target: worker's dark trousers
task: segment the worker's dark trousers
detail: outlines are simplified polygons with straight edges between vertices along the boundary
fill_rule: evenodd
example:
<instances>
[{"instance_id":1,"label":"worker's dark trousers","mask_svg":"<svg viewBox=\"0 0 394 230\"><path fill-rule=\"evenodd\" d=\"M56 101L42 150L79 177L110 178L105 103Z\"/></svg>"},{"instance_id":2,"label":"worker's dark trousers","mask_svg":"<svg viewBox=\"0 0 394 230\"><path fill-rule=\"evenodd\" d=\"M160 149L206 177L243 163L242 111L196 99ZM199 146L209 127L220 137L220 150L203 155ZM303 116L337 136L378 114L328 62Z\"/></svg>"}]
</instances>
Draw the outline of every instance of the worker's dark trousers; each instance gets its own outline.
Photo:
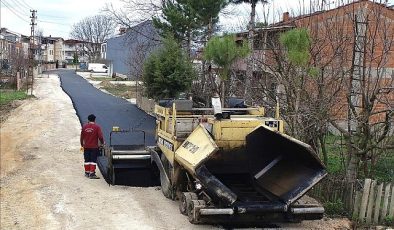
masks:
<instances>
[{"instance_id":1,"label":"worker's dark trousers","mask_svg":"<svg viewBox=\"0 0 394 230\"><path fill-rule=\"evenodd\" d=\"M96 173L95 172L97 162L97 158L99 153L99 149L94 148L94 149L85 148L84 151L84 163L85 173L92 174Z\"/></svg>"}]
</instances>

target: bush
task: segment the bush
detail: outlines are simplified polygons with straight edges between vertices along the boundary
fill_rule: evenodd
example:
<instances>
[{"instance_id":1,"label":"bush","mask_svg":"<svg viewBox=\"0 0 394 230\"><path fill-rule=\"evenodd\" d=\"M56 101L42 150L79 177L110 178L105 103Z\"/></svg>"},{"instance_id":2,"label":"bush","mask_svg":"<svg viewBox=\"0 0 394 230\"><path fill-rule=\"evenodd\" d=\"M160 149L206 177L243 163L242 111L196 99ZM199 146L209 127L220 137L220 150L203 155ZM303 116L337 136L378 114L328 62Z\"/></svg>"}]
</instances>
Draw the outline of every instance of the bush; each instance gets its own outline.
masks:
<instances>
[{"instance_id":1,"label":"bush","mask_svg":"<svg viewBox=\"0 0 394 230\"><path fill-rule=\"evenodd\" d=\"M326 214L332 216L341 216L346 215L346 212L345 207L342 201L341 200L337 200L333 202L330 202L332 201L326 202L323 205L325 209Z\"/></svg>"},{"instance_id":2,"label":"bush","mask_svg":"<svg viewBox=\"0 0 394 230\"><path fill-rule=\"evenodd\" d=\"M394 223L394 218L390 216L386 216L383 221L384 221L384 224L388 226L392 226Z\"/></svg>"}]
</instances>

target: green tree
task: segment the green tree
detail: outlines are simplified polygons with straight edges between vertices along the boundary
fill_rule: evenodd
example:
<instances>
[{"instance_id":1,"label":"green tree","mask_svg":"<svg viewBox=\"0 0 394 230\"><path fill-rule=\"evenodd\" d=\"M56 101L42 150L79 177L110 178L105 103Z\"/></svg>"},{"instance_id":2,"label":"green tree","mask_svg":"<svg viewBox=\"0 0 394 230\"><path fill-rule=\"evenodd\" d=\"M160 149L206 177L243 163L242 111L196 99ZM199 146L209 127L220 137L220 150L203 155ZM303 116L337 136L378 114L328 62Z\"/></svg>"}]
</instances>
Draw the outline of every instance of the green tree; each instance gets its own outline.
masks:
<instances>
[{"instance_id":1,"label":"green tree","mask_svg":"<svg viewBox=\"0 0 394 230\"><path fill-rule=\"evenodd\" d=\"M76 51L73 55L73 64L77 64L79 61L78 55Z\"/></svg>"},{"instance_id":2,"label":"green tree","mask_svg":"<svg viewBox=\"0 0 394 230\"><path fill-rule=\"evenodd\" d=\"M163 47L154 52L146 61L144 65L143 80L147 95L152 98L156 99L165 98L173 98L179 95L179 93L189 90L193 80L196 76L196 73L188 57L179 46L174 38L170 37L166 37L163 41Z\"/></svg>"},{"instance_id":3,"label":"green tree","mask_svg":"<svg viewBox=\"0 0 394 230\"><path fill-rule=\"evenodd\" d=\"M190 5L187 0L180 1L168 0L164 0L163 5L161 18L153 17L154 26L160 30L162 37L167 36L165 35L170 34L180 43L185 43L190 56L191 50L191 45L193 36L193 32L199 27L196 14Z\"/></svg>"},{"instance_id":4,"label":"green tree","mask_svg":"<svg viewBox=\"0 0 394 230\"><path fill-rule=\"evenodd\" d=\"M231 35L226 35L222 37L214 37L209 40L205 48L204 53L204 59L210 61L219 67L219 76L221 80L220 86L221 90L220 95L222 100L222 104L223 104L225 96L226 83L229 77L229 73L231 65L239 58L246 57L249 52L248 44L246 42L239 46L235 41L235 37Z\"/></svg>"},{"instance_id":5,"label":"green tree","mask_svg":"<svg viewBox=\"0 0 394 230\"><path fill-rule=\"evenodd\" d=\"M187 2L194 11L200 26L200 29L205 29L206 26L206 35L208 41L212 36L214 24L215 25L219 20L219 14L222 9L226 7L229 3L227 0L197 0L199 1L191 0L182 0L180 1Z\"/></svg>"},{"instance_id":6,"label":"green tree","mask_svg":"<svg viewBox=\"0 0 394 230\"><path fill-rule=\"evenodd\" d=\"M311 40L307 29L303 28L299 28L297 29L293 29L285 33L281 34L280 39L281 44L286 48L289 61L293 64L297 66L306 66L310 60L311 55L310 54Z\"/></svg>"},{"instance_id":7,"label":"green tree","mask_svg":"<svg viewBox=\"0 0 394 230\"><path fill-rule=\"evenodd\" d=\"M179 42L185 44L190 56L192 42L199 33L202 30L206 28L206 34L209 39L213 33L213 25L218 22L219 16L219 12L228 4L228 0L203 0L199 1L191 0L164 0L163 3L162 13L161 17L154 17L153 20L155 27L159 29L163 36L169 33L173 34L174 38Z\"/></svg>"}]
</instances>

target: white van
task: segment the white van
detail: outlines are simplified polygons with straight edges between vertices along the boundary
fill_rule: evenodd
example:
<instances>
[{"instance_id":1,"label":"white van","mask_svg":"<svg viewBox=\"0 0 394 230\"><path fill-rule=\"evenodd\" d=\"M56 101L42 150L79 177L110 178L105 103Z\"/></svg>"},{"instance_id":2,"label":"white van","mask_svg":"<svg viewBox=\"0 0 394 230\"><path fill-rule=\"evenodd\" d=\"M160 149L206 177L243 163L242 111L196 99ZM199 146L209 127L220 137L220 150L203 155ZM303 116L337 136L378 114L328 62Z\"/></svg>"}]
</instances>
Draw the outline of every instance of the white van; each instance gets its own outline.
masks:
<instances>
[{"instance_id":1,"label":"white van","mask_svg":"<svg viewBox=\"0 0 394 230\"><path fill-rule=\"evenodd\" d=\"M99 72L106 73L108 72L108 68L105 64L97 63L89 63L88 66L88 70L94 72Z\"/></svg>"}]
</instances>

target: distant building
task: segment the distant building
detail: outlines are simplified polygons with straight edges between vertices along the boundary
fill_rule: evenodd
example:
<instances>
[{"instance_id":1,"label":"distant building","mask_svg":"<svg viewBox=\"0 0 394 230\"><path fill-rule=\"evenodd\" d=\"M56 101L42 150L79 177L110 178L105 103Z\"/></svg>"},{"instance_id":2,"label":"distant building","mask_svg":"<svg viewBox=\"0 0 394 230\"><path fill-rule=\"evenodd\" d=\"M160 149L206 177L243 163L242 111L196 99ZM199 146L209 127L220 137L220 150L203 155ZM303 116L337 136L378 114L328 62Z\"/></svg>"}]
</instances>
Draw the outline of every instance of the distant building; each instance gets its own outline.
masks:
<instances>
[{"instance_id":1,"label":"distant building","mask_svg":"<svg viewBox=\"0 0 394 230\"><path fill-rule=\"evenodd\" d=\"M1 28L0 31L0 69L4 70L8 70L21 68L21 65L26 64L26 60L28 59L29 45L29 37L28 37L16 32L14 32L6 28Z\"/></svg>"},{"instance_id":2,"label":"distant building","mask_svg":"<svg viewBox=\"0 0 394 230\"><path fill-rule=\"evenodd\" d=\"M85 44L86 44L86 42L73 39L69 39L64 41L65 57L66 62L69 63L73 63L74 59L74 56L77 55L78 61L79 62L87 62L88 60Z\"/></svg>"},{"instance_id":3,"label":"distant building","mask_svg":"<svg viewBox=\"0 0 394 230\"><path fill-rule=\"evenodd\" d=\"M48 36L50 37L43 37L41 43L42 41L41 48L42 58L44 62L56 62L63 63L66 61L65 58L65 52L64 39L60 37L54 37Z\"/></svg>"},{"instance_id":4,"label":"distant building","mask_svg":"<svg viewBox=\"0 0 394 230\"><path fill-rule=\"evenodd\" d=\"M146 21L127 29L122 28L119 35L109 39L101 45L101 57L107 61L110 66L112 66L114 74L122 74L134 79L139 78L141 75L144 62L151 52L157 48L160 43L160 37L153 25L151 21Z\"/></svg>"}]
</instances>

